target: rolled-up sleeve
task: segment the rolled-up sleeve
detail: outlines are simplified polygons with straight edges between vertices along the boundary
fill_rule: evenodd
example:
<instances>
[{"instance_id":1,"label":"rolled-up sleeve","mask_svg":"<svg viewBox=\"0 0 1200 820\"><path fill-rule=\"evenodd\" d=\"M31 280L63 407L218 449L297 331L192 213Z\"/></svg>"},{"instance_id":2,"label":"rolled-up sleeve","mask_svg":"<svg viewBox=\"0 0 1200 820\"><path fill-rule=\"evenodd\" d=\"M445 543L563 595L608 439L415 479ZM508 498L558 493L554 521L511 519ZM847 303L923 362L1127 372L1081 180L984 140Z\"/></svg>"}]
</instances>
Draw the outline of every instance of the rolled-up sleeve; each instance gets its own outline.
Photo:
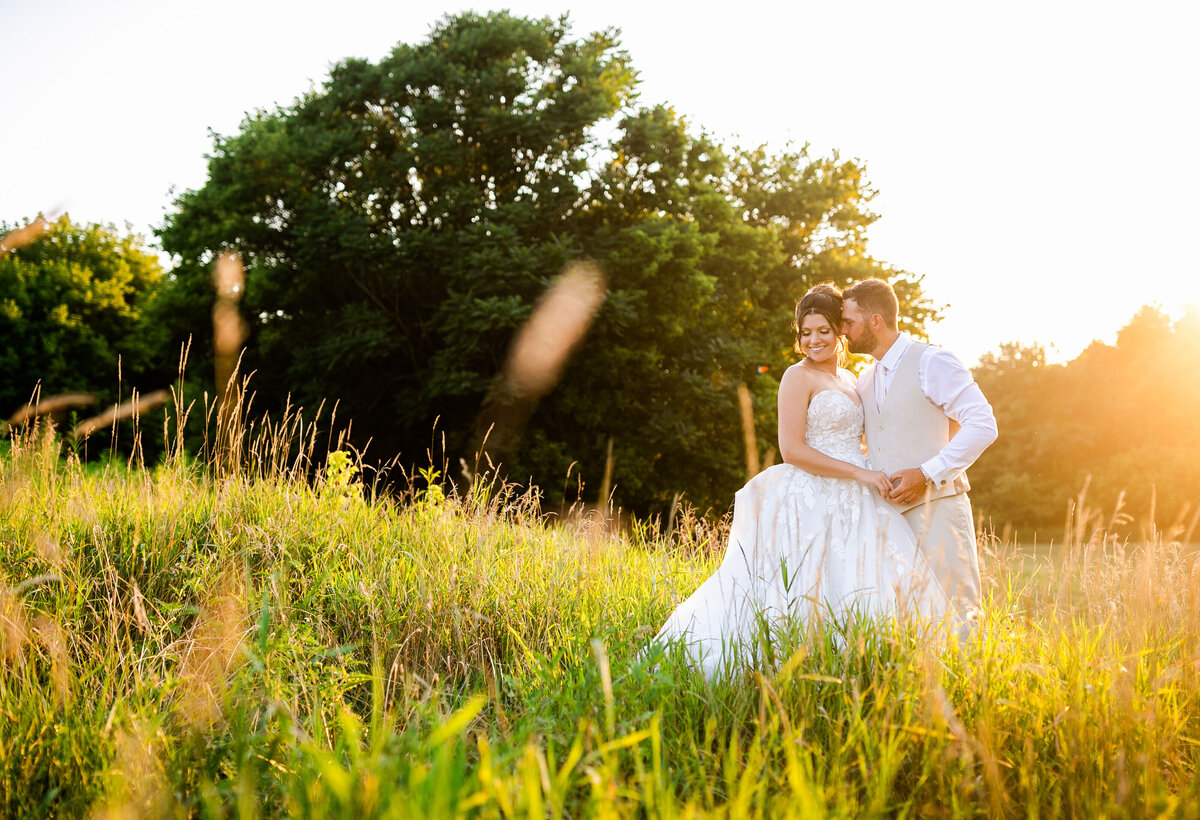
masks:
<instances>
[{"instance_id":1,"label":"rolled-up sleeve","mask_svg":"<svg viewBox=\"0 0 1200 820\"><path fill-rule=\"evenodd\" d=\"M919 363L919 377L922 390L927 399L942 409L960 428L947 444L933 457L921 465L934 483L940 485L952 480L969 467L998 438L998 430L993 410L970 372L954 354L941 348L930 346L924 352Z\"/></svg>"}]
</instances>

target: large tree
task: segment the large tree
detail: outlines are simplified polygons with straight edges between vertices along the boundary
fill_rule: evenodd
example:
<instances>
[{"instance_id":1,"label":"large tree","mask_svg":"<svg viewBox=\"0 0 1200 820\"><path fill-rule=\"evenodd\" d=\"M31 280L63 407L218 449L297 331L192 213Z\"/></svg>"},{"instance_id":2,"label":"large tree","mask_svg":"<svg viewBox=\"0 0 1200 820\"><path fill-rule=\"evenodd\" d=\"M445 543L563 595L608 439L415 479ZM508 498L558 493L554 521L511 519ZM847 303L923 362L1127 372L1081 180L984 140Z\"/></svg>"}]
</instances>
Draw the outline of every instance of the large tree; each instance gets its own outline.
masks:
<instances>
[{"instance_id":1,"label":"large tree","mask_svg":"<svg viewBox=\"0 0 1200 820\"><path fill-rule=\"evenodd\" d=\"M151 351L161 343L155 328L146 324L145 315L164 274L156 257L146 250L139 236L119 233L113 226L74 223L65 215L49 224L41 237L17 250L0 249L0 419L27 402L40 381L43 395L70 392L92 392L102 399L116 399L119 369L127 387L143 378L152 360ZM0 223L0 237L8 233L11 226Z\"/></svg>"},{"instance_id":2,"label":"large tree","mask_svg":"<svg viewBox=\"0 0 1200 820\"><path fill-rule=\"evenodd\" d=\"M532 478L553 495L570 473L596 487L612 440L619 500L645 511L682 491L696 503L725 505L744 476L736 387L747 380L756 395L761 435L772 441L775 379L789 359L793 301L814 281L880 275L894 279L917 331L930 311L914 278L882 267L865 253L871 191L859 163L804 152L728 149L690 128L666 106L635 106L635 74L612 32L573 39L565 20L529 20L500 13L447 18L420 45L401 45L376 65L356 59L337 65L325 86L285 108L250 116L236 135L216 140L205 187L182 195L162 232L163 246L179 258L163 314L178 336L197 335L196 352L208 350L211 261L222 248L240 251L248 264L245 310L251 325L246 364L268 404L289 395L311 407L323 399L338 399L362 439L371 436L381 457L398 451L409 462L424 459L436 418L452 458L471 457L474 425L513 336L550 280L574 258L595 260L607 277L607 296L591 332L557 388L540 403L508 474ZM770 375L754 377L755 365L771 366Z\"/></svg>"}]
</instances>

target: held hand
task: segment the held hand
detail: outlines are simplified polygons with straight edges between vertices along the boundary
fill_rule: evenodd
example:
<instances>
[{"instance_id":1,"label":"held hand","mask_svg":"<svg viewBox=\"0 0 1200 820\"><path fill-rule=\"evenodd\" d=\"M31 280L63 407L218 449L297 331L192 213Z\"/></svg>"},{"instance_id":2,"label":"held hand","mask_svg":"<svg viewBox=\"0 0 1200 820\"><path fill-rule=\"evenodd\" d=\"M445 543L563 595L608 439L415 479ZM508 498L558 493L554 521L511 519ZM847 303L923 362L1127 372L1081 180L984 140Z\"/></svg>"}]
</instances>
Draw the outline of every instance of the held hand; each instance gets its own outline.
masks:
<instances>
[{"instance_id":1,"label":"held hand","mask_svg":"<svg viewBox=\"0 0 1200 820\"><path fill-rule=\"evenodd\" d=\"M890 492L885 496L893 501L906 504L915 502L923 498L928 488L926 480L919 467L899 471L891 475L891 485Z\"/></svg>"},{"instance_id":2,"label":"held hand","mask_svg":"<svg viewBox=\"0 0 1200 820\"><path fill-rule=\"evenodd\" d=\"M881 471L875 471L863 469L858 469L854 476L855 480L874 487L880 493L881 497L886 499L892 487L886 474Z\"/></svg>"}]
</instances>

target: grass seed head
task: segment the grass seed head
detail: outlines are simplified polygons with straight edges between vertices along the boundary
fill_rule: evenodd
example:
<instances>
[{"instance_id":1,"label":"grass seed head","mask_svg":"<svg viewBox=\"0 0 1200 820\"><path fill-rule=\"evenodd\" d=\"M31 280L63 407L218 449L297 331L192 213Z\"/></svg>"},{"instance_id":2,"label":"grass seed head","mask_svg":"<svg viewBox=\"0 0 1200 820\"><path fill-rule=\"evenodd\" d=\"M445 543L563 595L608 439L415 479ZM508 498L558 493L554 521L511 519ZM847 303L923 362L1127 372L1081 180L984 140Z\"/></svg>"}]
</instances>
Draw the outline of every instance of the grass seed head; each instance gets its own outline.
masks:
<instances>
[{"instance_id":1,"label":"grass seed head","mask_svg":"<svg viewBox=\"0 0 1200 820\"><path fill-rule=\"evenodd\" d=\"M20 597L6 588L0 588L0 652L6 663L19 662L23 659L24 647L29 638L27 626Z\"/></svg>"},{"instance_id":2,"label":"grass seed head","mask_svg":"<svg viewBox=\"0 0 1200 820\"><path fill-rule=\"evenodd\" d=\"M179 670L182 694L179 703L180 712L190 724L198 728L205 728L219 721L222 713L222 701L229 677L239 664L241 647L247 620L244 592L233 573L226 571L210 604L206 606L180 651L181 660Z\"/></svg>"},{"instance_id":3,"label":"grass seed head","mask_svg":"<svg viewBox=\"0 0 1200 820\"><path fill-rule=\"evenodd\" d=\"M71 701L71 671L72 665L65 636L59 624L54 620L45 616L39 616L34 620L33 631L39 643L49 655L52 687L61 706L66 706Z\"/></svg>"},{"instance_id":4,"label":"grass seed head","mask_svg":"<svg viewBox=\"0 0 1200 820\"><path fill-rule=\"evenodd\" d=\"M515 338L505 368L506 376L518 393L531 397L540 397L557 382L572 350L581 342L605 296L606 281L598 269L590 265L580 263L569 268L553 282Z\"/></svg>"}]
</instances>

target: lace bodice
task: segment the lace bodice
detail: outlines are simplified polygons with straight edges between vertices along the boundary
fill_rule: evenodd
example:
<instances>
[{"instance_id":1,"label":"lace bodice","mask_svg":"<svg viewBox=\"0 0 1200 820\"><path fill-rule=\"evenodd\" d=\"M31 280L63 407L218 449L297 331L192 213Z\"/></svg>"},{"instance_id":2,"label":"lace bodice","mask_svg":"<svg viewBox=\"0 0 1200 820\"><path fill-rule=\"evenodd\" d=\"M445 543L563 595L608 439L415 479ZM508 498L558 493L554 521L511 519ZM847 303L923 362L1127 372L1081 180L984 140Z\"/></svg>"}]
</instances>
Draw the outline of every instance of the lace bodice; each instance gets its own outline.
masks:
<instances>
[{"instance_id":1,"label":"lace bodice","mask_svg":"<svg viewBox=\"0 0 1200 820\"><path fill-rule=\"evenodd\" d=\"M866 462L862 451L861 438L863 430L863 412L861 406L846 394L838 390L828 389L816 393L811 399L807 413L806 444L832 457L863 466Z\"/></svg>"}]
</instances>

